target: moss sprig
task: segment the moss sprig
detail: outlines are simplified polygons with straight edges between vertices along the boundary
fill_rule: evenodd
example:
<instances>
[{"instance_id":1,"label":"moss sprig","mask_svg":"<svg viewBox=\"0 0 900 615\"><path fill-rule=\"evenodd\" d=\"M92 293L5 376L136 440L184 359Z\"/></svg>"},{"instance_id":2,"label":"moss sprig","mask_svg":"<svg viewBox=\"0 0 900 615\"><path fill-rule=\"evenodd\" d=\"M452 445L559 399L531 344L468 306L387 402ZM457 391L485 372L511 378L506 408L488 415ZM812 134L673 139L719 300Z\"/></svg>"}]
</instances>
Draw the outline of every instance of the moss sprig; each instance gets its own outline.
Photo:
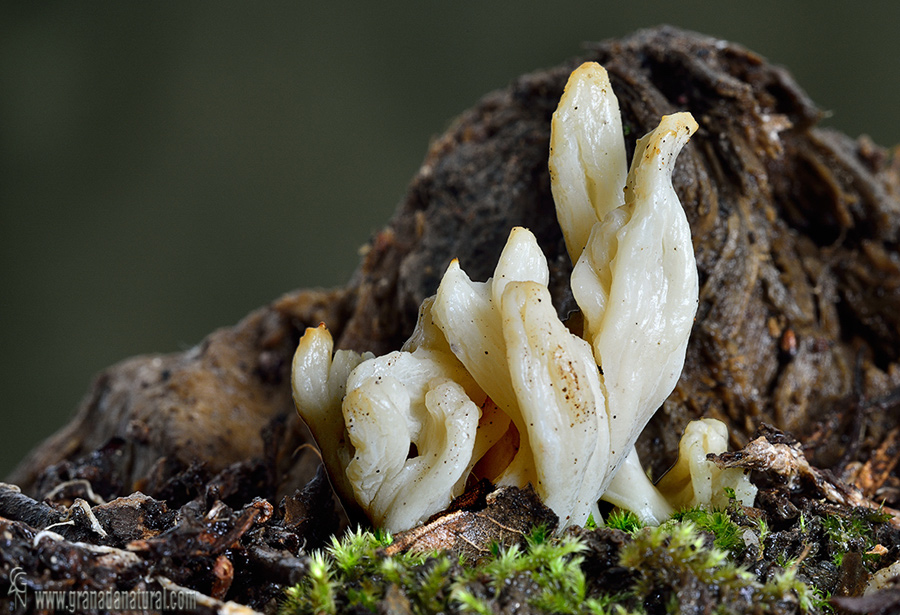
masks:
<instances>
[{"instance_id":1,"label":"moss sprig","mask_svg":"<svg viewBox=\"0 0 900 615\"><path fill-rule=\"evenodd\" d=\"M869 553L878 542L876 536L876 525L885 523L889 517L878 511L868 511L864 509L854 509L849 515L829 514L823 516L821 520L822 527L828 540L830 554L835 565L840 567L845 553L852 551L861 553L863 562L869 565L872 571L874 566L881 558L877 555Z\"/></svg>"},{"instance_id":2,"label":"moss sprig","mask_svg":"<svg viewBox=\"0 0 900 615\"><path fill-rule=\"evenodd\" d=\"M698 528L713 534L715 547L731 552L737 552L745 547L742 537L743 530L734 522L726 511L718 510L709 510L701 508L694 508L674 513L672 519L679 521L689 521Z\"/></svg>"},{"instance_id":3,"label":"moss sprig","mask_svg":"<svg viewBox=\"0 0 900 615\"><path fill-rule=\"evenodd\" d=\"M618 529L630 534L634 534L645 526L636 514L626 510L616 509L611 512L606 521L607 527Z\"/></svg>"},{"instance_id":4,"label":"moss sprig","mask_svg":"<svg viewBox=\"0 0 900 615\"><path fill-rule=\"evenodd\" d=\"M513 609L515 604L527 604L531 612L582 615L656 614L691 611L702 605L715 605L715 613L818 613L828 611L827 592L811 586L801 572L803 558L787 559L766 568L765 578L736 563L737 541L743 532L758 530L763 541L770 530L761 524L738 526L727 511L717 513L688 511L657 527L636 528L624 515L614 522L627 534L604 527L552 536L545 528L536 528L518 545L494 548L491 555L471 565L448 553L385 555L391 537L357 530L333 541L328 548L309 555L307 576L302 583L286 592L281 614L378 613L391 604L402 604L400 611L421 615L436 613L474 613L482 615ZM845 526L834 520L827 532L861 533L873 538L858 525Z\"/></svg>"}]
</instances>

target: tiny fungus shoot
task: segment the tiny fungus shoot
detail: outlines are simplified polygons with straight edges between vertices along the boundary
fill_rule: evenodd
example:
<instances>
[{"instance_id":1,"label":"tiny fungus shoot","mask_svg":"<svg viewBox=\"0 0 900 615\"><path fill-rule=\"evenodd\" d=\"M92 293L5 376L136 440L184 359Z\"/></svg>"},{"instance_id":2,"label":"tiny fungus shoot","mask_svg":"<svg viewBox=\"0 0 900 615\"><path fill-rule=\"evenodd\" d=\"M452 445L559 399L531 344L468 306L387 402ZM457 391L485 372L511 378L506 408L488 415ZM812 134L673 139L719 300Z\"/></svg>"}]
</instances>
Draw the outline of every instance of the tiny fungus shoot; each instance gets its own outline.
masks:
<instances>
[{"instance_id":1,"label":"tiny fungus shoot","mask_svg":"<svg viewBox=\"0 0 900 615\"><path fill-rule=\"evenodd\" d=\"M597 502L601 497L636 514L642 523L659 524L678 507L718 504L727 486L744 502L756 493L741 473L724 474L706 459L706 454L724 452L724 424L707 420L688 430L674 474L657 490L643 471L633 445L649 419L673 389L679 377L698 300L698 279L688 223L671 181L677 155L698 127L689 112L664 116L657 128L639 141L629 170L618 103L603 67L587 62L572 73L552 122L549 164L556 212L574 267L570 286L585 319L583 338L572 333L559 319L551 301L547 260L530 230L513 228L490 280L473 282L455 259L449 264L435 296L423 302L415 330L401 350L379 357L334 350L331 337L324 325L306 330L294 358L292 377L295 404L317 440L332 481L346 502L356 502L376 526L392 531L406 530L445 508L472 474L500 485L532 486L559 518L561 527L600 519Z\"/></svg>"},{"instance_id":2,"label":"tiny fungus shoot","mask_svg":"<svg viewBox=\"0 0 900 615\"><path fill-rule=\"evenodd\" d=\"M677 508L695 508L699 506L710 506L720 509L727 508L732 498L746 505L751 505L758 490L740 468L722 469L705 457L711 453L720 454L727 450L728 430L720 420L702 419L688 423L680 441L678 462L660 479L656 486L668 501Z\"/></svg>"}]
</instances>

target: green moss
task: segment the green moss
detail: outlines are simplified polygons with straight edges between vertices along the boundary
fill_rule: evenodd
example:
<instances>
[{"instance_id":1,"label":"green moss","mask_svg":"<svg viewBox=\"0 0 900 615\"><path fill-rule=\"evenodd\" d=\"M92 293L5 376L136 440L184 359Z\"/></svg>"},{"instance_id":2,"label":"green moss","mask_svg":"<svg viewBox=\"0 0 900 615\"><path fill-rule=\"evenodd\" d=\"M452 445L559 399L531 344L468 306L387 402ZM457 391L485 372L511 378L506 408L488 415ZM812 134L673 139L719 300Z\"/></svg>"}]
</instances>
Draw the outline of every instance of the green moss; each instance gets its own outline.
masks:
<instances>
[{"instance_id":1,"label":"green moss","mask_svg":"<svg viewBox=\"0 0 900 615\"><path fill-rule=\"evenodd\" d=\"M625 612L609 601L588 596L582 555L587 545L573 537L554 538L545 528L537 527L526 538L523 545L496 549L495 555L476 565L467 566L447 554L385 556L383 551L384 541L370 533L357 530L333 541L328 549L312 554L309 559L309 573L301 584L288 590L280 613L303 613L376 612L390 587L395 587L408 600L413 613L466 612L491 613L509 590L509 585L512 580L528 595L527 602L539 612L570 614L592 613L600 614Z\"/></svg>"},{"instance_id":2,"label":"green moss","mask_svg":"<svg viewBox=\"0 0 900 615\"><path fill-rule=\"evenodd\" d=\"M306 613L327 614L338 613L350 607L373 611L384 597L386 588L392 584L409 588L421 602L425 612L434 612L436 591L444 584L444 576L454 564L448 556L432 556L417 554L385 557L381 550L392 541L389 534L366 532L359 529L347 533L343 538L332 537L332 545L323 551L317 551L309 556L309 571L303 582L287 591L281 609L281 613Z\"/></svg>"},{"instance_id":3,"label":"green moss","mask_svg":"<svg viewBox=\"0 0 900 615\"><path fill-rule=\"evenodd\" d=\"M322 552L317 552L310 557L308 574L303 584L287 590L287 599L284 605L285 611L324 614L332 614L337 613L337 606L335 600L336 586L332 578L331 564Z\"/></svg>"},{"instance_id":4,"label":"green moss","mask_svg":"<svg viewBox=\"0 0 900 615\"><path fill-rule=\"evenodd\" d=\"M766 539L770 533L769 525L764 517L761 517L756 520L756 529L759 543L764 544ZM806 532L806 526L805 515L800 515L800 524L801 532Z\"/></svg>"},{"instance_id":5,"label":"green moss","mask_svg":"<svg viewBox=\"0 0 900 615\"><path fill-rule=\"evenodd\" d=\"M694 577L702 584L714 584L726 588L732 585L742 587L753 581L753 575L728 561L728 553L720 548L709 546L695 524L689 521L670 521L657 528L647 528L635 536L634 540L623 548L620 560L622 565L640 571L635 587L639 594L647 595L658 590L660 585L675 587L679 578Z\"/></svg>"},{"instance_id":6,"label":"green moss","mask_svg":"<svg viewBox=\"0 0 900 615\"><path fill-rule=\"evenodd\" d=\"M863 554L863 561L871 566L880 560L879 556L867 553L877 544L876 533L876 527L891 518L882 512L862 509L854 509L849 515L831 514L822 516L821 523L828 541L828 550L835 565L840 567L845 553L853 551Z\"/></svg>"},{"instance_id":7,"label":"green moss","mask_svg":"<svg viewBox=\"0 0 900 615\"><path fill-rule=\"evenodd\" d=\"M644 525L636 514L630 511L616 509L607 517L607 526L611 528L619 529L627 533L632 534L642 529Z\"/></svg>"},{"instance_id":8,"label":"green moss","mask_svg":"<svg viewBox=\"0 0 900 615\"><path fill-rule=\"evenodd\" d=\"M459 586L454 589L451 596L460 612L467 613L476 613L480 615L491 615L493 611L488 601L476 596L464 586Z\"/></svg>"},{"instance_id":9,"label":"green moss","mask_svg":"<svg viewBox=\"0 0 900 615\"><path fill-rule=\"evenodd\" d=\"M494 545L488 556L478 563L467 563L448 553L386 556L385 547L393 541L389 535L356 530L333 540L328 548L308 556L308 572L302 583L286 592L281 613L378 613L390 608L419 615L434 613L490 613L516 610L519 604L536 613L615 615L638 613L653 615L678 612L753 613L828 613L828 598L841 579L838 567L842 553L859 552L870 570L885 564L866 552L890 534L882 513L835 507L807 500L793 520L774 516L770 526L763 510L750 511L734 504L723 511L690 510L679 513L659 527L642 527L633 514L620 511L609 515L607 527L568 530L560 537L539 526L513 546Z\"/></svg>"},{"instance_id":10,"label":"green moss","mask_svg":"<svg viewBox=\"0 0 900 615\"><path fill-rule=\"evenodd\" d=\"M761 593L768 598L777 602L782 596L793 596L802 613L832 611L827 602L828 597L817 589L799 579L797 575L798 562L788 562L784 569L774 574L771 581L762 586Z\"/></svg>"},{"instance_id":11,"label":"green moss","mask_svg":"<svg viewBox=\"0 0 900 615\"><path fill-rule=\"evenodd\" d=\"M672 518L678 521L690 521L700 529L710 532L713 536L715 547L732 552L738 551L744 548L744 542L742 538L743 530L734 522L726 511L716 510L707 510L700 508L694 508L675 513Z\"/></svg>"},{"instance_id":12,"label":"green moss","mask_svg":"<svg viewBox=\"0 0 900 615\"><path fill-rule=\"evenodd\" d=\"M647 528L635 535L634 540L623 548L620 563L634 570L638 574L634 585L635 597L648 612L678 612L695 610L697 604L716 604L716 613L781 613L785 612L816 613L827 609L824 592L814 588L800 578L797 572L799 562L789 560L764 583L742 566L737 565L729 551L709 543L709 536L690 520L671 520L657 528Z\"/></svg>"}]
</instances>

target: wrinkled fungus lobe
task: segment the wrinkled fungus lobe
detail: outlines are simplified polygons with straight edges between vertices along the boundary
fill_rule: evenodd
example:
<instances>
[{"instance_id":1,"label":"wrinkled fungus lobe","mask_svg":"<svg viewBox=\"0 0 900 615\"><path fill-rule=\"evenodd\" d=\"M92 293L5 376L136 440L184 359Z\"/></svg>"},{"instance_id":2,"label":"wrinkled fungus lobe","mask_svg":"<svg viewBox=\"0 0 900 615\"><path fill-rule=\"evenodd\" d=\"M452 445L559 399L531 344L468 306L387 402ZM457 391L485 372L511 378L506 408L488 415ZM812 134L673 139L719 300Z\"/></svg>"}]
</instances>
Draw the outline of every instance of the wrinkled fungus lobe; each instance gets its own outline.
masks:
<instances>
[{"instance_id":1,"label":"wrinkled fungus lobe","mask_svg":"<svg viewBox=\"0 0 900 615\"><path fill-rule=\"evenodd\" d=\"M638 141L630 170L627 166L620 112L605 69L587 62L572 73L553 119L549 165L557 215L573 264L571 289L584 317L584 337L573 334L559 319L550 299L548 263L530 230L513 228L490 280L473 282L454 259L444 274L436 295L423 303L414 332L401 350L378 357L333 349L333 340L324 325L306 330L294 358L292 377L295 404L318 442L332 481L345 501L355 501L376 525L393 531L406 530L445 508L472 475L503 485L533 485L545 504L560 517L562 527L599 517L597 502L600 497L637 513L645 522L661 522L679 505L711 504L727 486L751 502L755 491L740 472L723 475L705 455L724 452L725 439L713 420L689 429L691 443L682 442L680 462L657 490L643 471L633 445L649 419L673 389L680 374L698 299L698 280L688 222L670 181L676 157L698 126L689 112L664 116L656 129Z\"/></svg>"}]
</instances>

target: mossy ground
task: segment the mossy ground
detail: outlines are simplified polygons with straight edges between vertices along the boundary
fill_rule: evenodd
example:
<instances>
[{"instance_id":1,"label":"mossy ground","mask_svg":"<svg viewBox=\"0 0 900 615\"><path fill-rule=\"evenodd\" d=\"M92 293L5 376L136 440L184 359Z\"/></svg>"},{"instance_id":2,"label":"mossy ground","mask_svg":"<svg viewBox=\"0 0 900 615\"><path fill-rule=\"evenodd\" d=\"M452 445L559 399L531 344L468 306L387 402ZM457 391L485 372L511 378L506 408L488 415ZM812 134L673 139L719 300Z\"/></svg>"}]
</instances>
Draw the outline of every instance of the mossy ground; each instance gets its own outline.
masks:
<instances>
[{"instance_id":1,"label":"mossy ground","mask_svg":"<svg viewBox=\"0 0 900 615\"><path fill-rule=\"evenodd\" d=\"M565 614L684 613L830 613L829 596L850 591L848 577L859 578L897 558L896 549L877 555L879 541L894 538L884 516L872 511L827 509L813 502L794 519L769 522L759 510L734 505L721 511L684 510L659 527L643 527L631 513L614 513L603 527L571 528L558 537L536 527L519 545L493 548L491 555L477 562L465 562L451 553L384 555L390 536L358 530L332 540L331 547L310 555L308 576L301 584L288 590L281 613L561 613Z\"/></svg>"}]
</instances>

